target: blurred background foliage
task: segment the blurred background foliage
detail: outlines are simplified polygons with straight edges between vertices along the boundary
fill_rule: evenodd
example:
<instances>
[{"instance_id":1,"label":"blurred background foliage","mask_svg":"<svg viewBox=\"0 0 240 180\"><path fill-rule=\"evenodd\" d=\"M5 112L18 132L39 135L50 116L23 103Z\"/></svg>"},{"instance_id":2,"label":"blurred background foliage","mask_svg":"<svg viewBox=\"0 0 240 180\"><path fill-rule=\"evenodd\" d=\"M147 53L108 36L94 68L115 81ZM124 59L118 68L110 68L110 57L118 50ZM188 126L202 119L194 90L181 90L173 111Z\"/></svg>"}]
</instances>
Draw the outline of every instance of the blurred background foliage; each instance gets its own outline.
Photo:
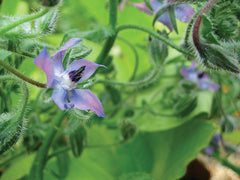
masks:
<instances>
[{"instance_id":1,"label":"blurred background foliage","mask_svg":"<svg viewBox=\"0 0 240 180\"><path fill-rule=\"evenodd\" d=\"M66 113L66 117L53 142L48 162L44 171L44 179L84 179L88 180L103 179L118 179L122 180L147 179L169 180L179 179L185 174L187 165L208 145L213 134L221 131L225 140L235 145L235 152L239 143L240 134L238 130L239 112L239 79L226 72L205 70L213 81L221 85L220 89L215 93L208 90L200 90L195 88L192 94L188 92L188 88L184 87L185 81L180 73L182 65L190 66L191 64L184 56L172 48L168 48L168 55L164 63L153 78L151 83L134 87L129 87L100 83L95 84L90 88L101 99L107 118L99 118L95 115L85 113L75 109ZM33 57L25 57L6 51L0 50L0 58L13 64L18 70L34 80L47 83L45 75L32 61L46 43L52 56L60 46L69 39L75 37L85 39L80 47L83 58L91 61L95 61L111 31L105 27L108 25L109 4L108 0L64 0L62 5L59 9L59 16L53 32L31 41L39 46L32 51ZM29 95L28 108L25 114L26 124L24 128L25 132L11 150L1 155L0 160L1 180L26 179L37 151L43 142L49 127L58 110L57 106L52 102L50 96L51 90L43 90L29 84ZM125 82L131 79L136 63L136 49L139 60L138 68L134 80L141 80L153 73L151 69L155 66L149 54L149 43L152 37L140 31L130 29L120 32L112 49L109 58L113 58L112 63L108 68L109 72L98 71L95 79L104 79ZM1 5L1 14L13 16L23 16L40 10L40 1L24 0L9 1L5 0ZM118 11L118 25L127 24L135 24L142 25L151 29L153 17L147 16L131 5L126 5L123 11ZM21 94L18 86L14 87L12 83L1 83L1 113L7 113L12 111L17 107ZM168 36L175 44L180 45L184 35L187 25L178 21L179 34L172 33ZM183 108L182 112L176 112L178 100L183 98L190 99L189 94L193 95L195 104L193 110L191 105ZM158 22L154 28L170 33L168 29ZM100 32L88 35L89 30ZM0 68L1 76L7 72ZM31 45L30 39L26 44L25 48ZM143 2L140 0L133 0L129 2Z\"/></svg>"}]
</instances>

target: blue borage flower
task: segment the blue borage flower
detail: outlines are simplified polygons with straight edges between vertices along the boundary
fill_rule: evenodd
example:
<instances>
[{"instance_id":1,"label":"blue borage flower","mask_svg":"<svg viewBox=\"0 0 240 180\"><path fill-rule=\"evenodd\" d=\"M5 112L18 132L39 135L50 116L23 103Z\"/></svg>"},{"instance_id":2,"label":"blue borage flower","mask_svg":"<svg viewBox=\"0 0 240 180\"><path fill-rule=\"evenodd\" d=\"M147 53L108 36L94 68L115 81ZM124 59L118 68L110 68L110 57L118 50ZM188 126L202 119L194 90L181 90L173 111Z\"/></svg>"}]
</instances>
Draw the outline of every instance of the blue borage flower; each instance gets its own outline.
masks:
<instances>
[{"instance_id":1,"label":"blue borage flower","mask_svg":"<svg viewBox=\"0 0 240 180\"><path fill-rule=\"evenodd\" d=\"M181 69L181 74L184 78L196 83L197 84L199 89L208 89L212 91L217 91L220 87L220 85L210 82L210 77L202 71L196 72L195 71L197 65L196 61L193 61L192 65L187 69L185 66Z\"/></svg>"},{"instance_id":2,"label":"blue borage flower","mask_svg":"<svg viewBox=\"0 0 240 180\"><path fill-rule=\"evenodd\" d=\"M222 140L222 135L219 133L215 133L212 137L211 141L209 145L208 147L207 145L207 147L203 149L203 152L210 157L211 157L214 152L216 152L216 150L220 147Z\"/></svg>"},{"instance_id":3,"label":"blue borage flower","mask_svg":"<svg viewBox=\"0 0 240 180\"><path fill-rule=\"evenodd\" d=\"M70 39L51 59L47 51L46 46L39 55L35 58L33 62L46 73L47 79L47 88L51 88L54 89L52 95L53 100L58 106L61 110L70 109L75 107L81 110L85 110L86 111L90 109L96 114L101 117L106 117L103 110L101 103L97 97L90 90L86 89L76 89L78 83L83 81L89 78L95 71L99 67L106 67L83 59L74 61L68 66L66 70L64 70L62 62L64 56L67 49L68 49L83 40L76 38Z\"/></svg>"},{"instance_id":4,"label":"blue borage flower","mask_svg":"<svg viewBox=\"0 0 240 180\"><path fill-rule=\"evenodd\" d=\"M189 21L193 15L194 13L194 8L187 4L181 4L177 6L176 5L175 12L176 16L180 21L184 22L184 23ZM133 4L136 8L149 15L155 15L162 6L162 5L163 4L156 0L151 0L150 3L153 10L153 11L149 9L145 3L133 3ZM161 17L158 18L158 21L162 23L168 27L172 33L173 27L170 21L168 13L164 13Z\"/></svg>"}]
</instances>

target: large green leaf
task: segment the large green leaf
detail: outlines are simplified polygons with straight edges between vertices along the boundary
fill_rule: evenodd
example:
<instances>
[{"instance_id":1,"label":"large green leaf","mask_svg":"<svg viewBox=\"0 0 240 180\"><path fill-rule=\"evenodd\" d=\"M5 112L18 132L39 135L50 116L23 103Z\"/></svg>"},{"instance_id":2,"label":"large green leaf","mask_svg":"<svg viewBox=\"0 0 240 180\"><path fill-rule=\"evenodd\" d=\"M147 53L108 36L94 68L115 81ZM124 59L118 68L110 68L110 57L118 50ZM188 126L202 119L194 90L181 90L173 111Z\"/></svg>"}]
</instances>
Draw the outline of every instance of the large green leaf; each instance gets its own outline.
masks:
<instances>
[{"instance_id":1,"label":"large green leaf","mask_svg":"<svg viewBox=\"0 0 240 180\"><path fill-rule=\"evenodd\" d=\"M114 179L126 177L133 177L134 174L139 175L137 172L151 174L152 178L161 179L174 180L180 177L184 174L187 164L196 157L200 150L207 146L216 128L214 124L210 122L194 121L190 121L176 128L167 131L144 133L140 132L134 139L123 145L103 146L102 145L112 144L118 141L116 132L114 131L99 127L94 127L89 130L89 139L88 148L86 148L80 158L71 158L69 165L69 173L66 179L76 180L80 179L84 180L107 179ZM8 179L14 177L20 177L27 172L26 168L23 173L18 173L18 176L13 176L15 169L22 169L22 164L26 163L26 158L15 159L18 163L13 162L11 167L4 173L3 179ZM56 162L50 161L47 165L45 173L45 179L55 179L51 174L52 171L56 171ZM31 164L31 160L27 164ZM146 176L150 180L150 176Z\"/></svg>"},{"instance_id":2,"label":"large green leaf","mask_svg":"<svg viewBox=\"0 0 240 180\"><path fill-rule=\"evenodd\" d=\"M138 125L140 130L147 131L156 131L165 130L176 127L188 121L195 119L207 119L211 112L212 101L213 97L213 93L210 91L202 91L198 93L197 101L197 105L195 109L186 117L182 118L175 116L167 116L155 115L151 113L142 111L133 119L137 124ZM170 109L166 110L157 105L156 104L153 108L154 111L159 112L164 112L164 114L173 114L173 111Z\"/></svg>"},{"instance_id":3,"label":"large green leaf","mask_svg":"<svg viewBox=\"0 0 240 180\"><path fill-rule=\"evenodd\" d=\"M217 128L212 122L204 122L193 120L182 125L178 127L167 131L163 131L154 133L149 133L148 137L151 145L154 150L155 160L155 164L154 168L152 172L153 177L158 179L175 180L179 178L184 175L188 163L196 157L200 150L207 146L213 134Z\"/></svg>"}]
</instances>

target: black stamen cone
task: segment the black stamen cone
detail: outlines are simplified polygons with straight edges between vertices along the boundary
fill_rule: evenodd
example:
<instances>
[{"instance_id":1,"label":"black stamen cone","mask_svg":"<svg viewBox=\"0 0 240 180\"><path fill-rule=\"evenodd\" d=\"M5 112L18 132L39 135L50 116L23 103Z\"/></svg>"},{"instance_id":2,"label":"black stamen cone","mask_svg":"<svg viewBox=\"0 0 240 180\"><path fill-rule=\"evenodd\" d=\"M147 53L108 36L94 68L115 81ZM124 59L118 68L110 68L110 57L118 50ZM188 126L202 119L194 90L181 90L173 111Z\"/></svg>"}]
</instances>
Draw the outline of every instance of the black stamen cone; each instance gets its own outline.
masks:
<instances>
[{"instance_id":1,"label":"black stamen cone","mask_svg":"<svg viewBox=\"0 0 240 180\"><path fill-rule=\"evenodd\" d=\"M74 82L78 82L81 78L83 74L84 69L85 71L86 66L83 66L81 67L77 70L76 70L69 72L69 78Z\"/></svg>"}]
</instances>

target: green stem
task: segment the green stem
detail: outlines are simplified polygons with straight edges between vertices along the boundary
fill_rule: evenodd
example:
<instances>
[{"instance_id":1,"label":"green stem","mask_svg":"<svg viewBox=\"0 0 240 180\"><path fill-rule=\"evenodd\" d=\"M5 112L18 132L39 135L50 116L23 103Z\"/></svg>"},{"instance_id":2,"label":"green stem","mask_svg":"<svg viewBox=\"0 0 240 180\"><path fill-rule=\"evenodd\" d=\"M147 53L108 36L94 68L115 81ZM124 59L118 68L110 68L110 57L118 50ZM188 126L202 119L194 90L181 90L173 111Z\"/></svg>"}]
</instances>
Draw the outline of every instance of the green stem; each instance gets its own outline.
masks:
<instances>
[{"instance_id":1,"label":"green stem","mask_svg":"<svg viewBox=\"0 0 240 180\"><path fill-rule=\"evenodd\" d=\"M41 11L34 14L28 16L24 18L20 19L17 21L16 21L9 25L1 29L0 30L0 34L3 34L19 25L28 21L30 21L38 18L42 16L48 12L48 9L46 8Z\"/></svg>"},{"instance_id":2,"label":"green stem","mask_svg":"<svg viewBox=\"0 0 240 180\"><path fill-rule=\"evenodd\" d=\"M136 49L127 39L120 37L118 37L118 38L127 44L132 50L135 56L135 65L133 73L130 79L131 82L134 78L135 78L139 64L139 58L138 53Z\"/></svg>"},{"instance_id":3,"label":"green stem","mask_svg":"<svg viewBox=\"0 0 240 180\"><path fill-rule=\"evenodd\" d=\"M219 155L215 155L217 156L214 156L221 164L229 168L235 172L239 175L240 175L240 167L236 166L231 163L226 159L221 158Z\"/></svg>"},{"instance_id":4,"label":"green stem","mask_svg":"<svg viewBox=\"0 0 240 180\"><path fill-rule=\"evenodd\" d=\"M136 29L147 33L151 35L156 38L165 43L171 47L182 53L187 55L191 56L195 57L194 56L191 52L187 51L184 49L178 46L164 37L159 35L158 33L150 29L140 25L130 24L126 24L124 25L120 25L116 30L117 34L118 33L123 30L130 29Z\"/></svg>"},{"instance_id":5,"label":"green stem","mask_svg":"<svg viewBox=\"0 0 240 180\"><path fill-rule=\"evenodd\" d=\"M109 37L105 43L103 48L99 55L98 56L96 60L96 63L101 64L105 65L103 64L105 64L104 60L105 60L113 45L115 41L116 37L116 35Z\"/></svg>"},{"instance_id":6,"label":"green stem","mask_svg":"<svg viewBox=\"0 0 240 180\"><path fill-rule=\"evenodd\" d=\"M163 69L159 67L155 67L145 79L137 81L127 82L122 82L110 80L98 80L94 83L100 83L114 85L124 86L128 86L137 88L141 88L147 86L153 82L158 79L159 75L162 70Z\"/></svg>"},{"instance_id":7,"label":"green stem","mask_svg":"<svg viewBox=\"0 0 240 180\"><path fill-rule=\"evenodd\" d=\"M103 48L102 50L98 56L96 60L96 63L105 65L104 64L106 63L104 61L111 49L114 43L116 38L116 34L112 35L114 36L109 37L105 43ZM118 1L116 0L110 0L109 3L110 10L109 11L109 24L113 31L115 31L117 22L117 14L118 8L117 10Z\"/></svg>"},{"instance_id":8,"label":"green stem","mask_svg":"<svg viewBox=\"0 0 240 180\"><path fill-rule=\"evenodd\" d=\"M29 83L41 88L46 88L47 86L47 85L33 80L24 75L18 71L14 68L12 67L7 63L0 59L0 65L1 65L9 71L21 79Z\"/></svg>"},{"instance_id":9,"label":"green stem","mask_svg":"<svg viewBox=\"0 0 240 180\"><path fill-rule=\"evenodd\" d=\"M118 4L118 0L110 0L109 3L110 10L109 11L109 24L113 30L115 30L117 22L117 13L118 9L117 8Z\"/></svg>"},{"instance_id":10,"label":"green stem","mask_svg":"<svg viewBox=\"0 0 240 180\"><path fill-rule=\"evenodd\" d=\"M49 129L45 138L45 140L42 145L39 149L35 158L29 175L29 179L36 180L42 180L43 178L43 174L44 168L47 162L48 158L48 152L50 148L53 141L53 139L57 132L65 116L64 117L65 112L63 111L59 111L55 118L53 122L53 126Z\"/></svg>"}]
</instances>

